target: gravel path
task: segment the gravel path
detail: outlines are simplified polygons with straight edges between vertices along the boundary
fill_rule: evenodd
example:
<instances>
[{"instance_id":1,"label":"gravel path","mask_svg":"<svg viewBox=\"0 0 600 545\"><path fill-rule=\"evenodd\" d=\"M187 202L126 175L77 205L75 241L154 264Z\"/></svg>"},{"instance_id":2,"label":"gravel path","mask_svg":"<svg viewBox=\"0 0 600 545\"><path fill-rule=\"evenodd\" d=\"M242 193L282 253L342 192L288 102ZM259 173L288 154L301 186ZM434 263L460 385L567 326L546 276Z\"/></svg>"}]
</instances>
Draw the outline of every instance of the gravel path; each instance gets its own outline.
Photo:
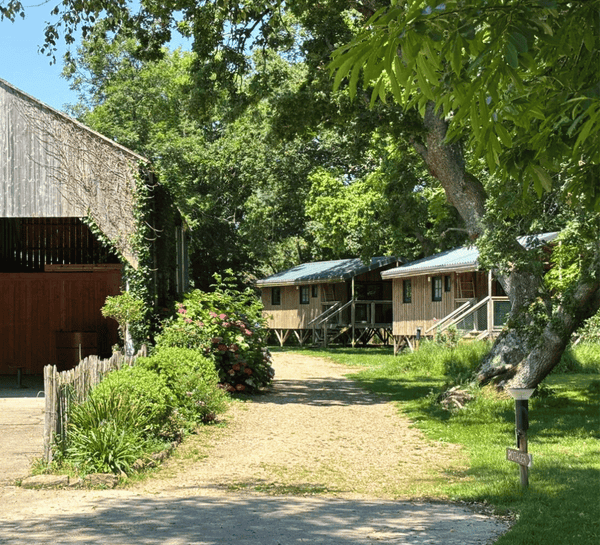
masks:
<instances>
[{"instance_id":1,"label":"gravel path","mask_svg":"<svg viewBox=\"0 0 600 545\"><path fill-rule=\"evenodd\" d=\"M249 402L233 404L227 427L214 429L190 441L149 480L126 489L103 491L70 490L32 491L8 486L0 490L0 544L68 543L145 544L232 544L253 545L311 543L348 545L373 543L465 545L491 543L508 528L504 523L456 505L402 500L423 496L431 484L441 478L452 478L465 461L455 446L426 441L392 405L361 390L343 376L350 370L322 359L279 352L275 356L276 383L270 392Z\"/></svg>"}]
</instances>

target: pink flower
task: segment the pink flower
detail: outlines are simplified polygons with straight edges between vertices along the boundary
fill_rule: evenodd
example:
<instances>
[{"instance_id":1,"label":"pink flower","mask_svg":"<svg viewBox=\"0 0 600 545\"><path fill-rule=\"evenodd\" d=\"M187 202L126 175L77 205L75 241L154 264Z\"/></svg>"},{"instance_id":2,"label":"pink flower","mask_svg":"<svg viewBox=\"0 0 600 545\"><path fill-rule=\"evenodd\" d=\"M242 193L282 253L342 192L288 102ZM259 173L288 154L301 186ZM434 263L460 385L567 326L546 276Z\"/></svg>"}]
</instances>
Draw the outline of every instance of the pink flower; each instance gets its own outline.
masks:
<instances>
[{"instance_id":1,"label":"pink flower","mask_svg":"<svg viewBox=\"0 0 600 545\"><path fill-rule=\"evenodd\" d=\"M188 311L184 308L186 307L180 306L177 311L178 313L182 314L186 314L187 312Z\"/></svg>"},{"instance_id":2,"label":"pink flower","mask_svg":"<svg viewBox=\"0 0 600 545\"><path fill-rule=\"evenodd\" d=\"M211 311L209 313L210 317L214 317L213 318L217 317L217 314Z\"/></svg>"},{"instance_id":3,"label":"pink flower","mask_svg":"<svg viewBox=\"0 0 600 545\"><path fill-rule=\"evenodd\" d=\"M190 318L186 318L184 319L185 323L193 323L193 322Z\"/></svg>"},{"instance_id":4,"label":"pink flower","mask_svg":"<svg viewBox=\"0 0 600 545\"><path fill-rule=\"evenodd\" d=\"M247 329L243 331L246 336L252 336L253 332Z\"/></svg>"},{"instance_id":5,"label":"pink flower","mask_svg":"<svg viewBox=\"0 0 600 545\"><path fill-rule=\"evenodd\" d=\"M225 314L220 314L219 317L221 320L225 320L227 317L227 315Z\"/></svg>"}]
</instances>

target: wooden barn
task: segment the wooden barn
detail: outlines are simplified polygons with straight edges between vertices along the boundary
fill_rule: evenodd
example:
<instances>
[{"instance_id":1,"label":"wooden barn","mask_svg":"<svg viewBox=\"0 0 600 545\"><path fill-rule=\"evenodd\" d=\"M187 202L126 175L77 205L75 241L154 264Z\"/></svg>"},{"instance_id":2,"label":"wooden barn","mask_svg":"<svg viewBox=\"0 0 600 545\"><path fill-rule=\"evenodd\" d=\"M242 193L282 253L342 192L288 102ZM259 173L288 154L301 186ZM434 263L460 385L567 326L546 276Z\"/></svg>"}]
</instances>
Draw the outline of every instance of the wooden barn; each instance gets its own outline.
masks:
<instances>
[{"instance_id":1,"label":"wooden barn","mask_svg":"<svg viewBox=\"0 0 600 545\"><path fill-rule=\"evenodd\" d=\"M468 246L450 250L382 272L382 278L392 281L393 305L393 334L395 351L405 342L409 347L414 339L430 337L453 326L457 328L461 334L480 339L497 335L505 324L511 305L502 287L490 271L480 270L478 263L479 253L476 247ZM556 232L532 237L523 237L518 241L525 247L548 243L555 238Z\"/></svg>"},{"instance_id":2,"label":"wooden barn","mask_svg":"<svg viewBox=\"0 0 600 545\"><path fill-rule=\"evenodd\" d=\"M381 272L398 264L396 257L376 257L366 264L358 258L308 263L302 264L258 281L257 285L261 290L264 313L268 320L268 327L272 330L282 347L292 333L300 345L312 337L314 343L327 344L335 340L346 342L367 344L374 337L386 344L390 338L392 323L392 282L381 278Z\"/></svg>"},{"instance_id":3,"label":"wooden barn","mask_svg":"<svg viewBox=\"0 0 600 545\"><path fill-rule=\"evenodd\" d=\"M137 269L138 257L131 240L136 228L135 210L137 194L136 179L143 178L151 193L150 217L176 216L166 194L154 180L147 160L20 91L5 81L0 80L0 309L0 374L41 374L46 364L57 364L60 370L74 366L81 356L92 354L107 356L118 339L116 322L102 318L100 310L107 296L119 294L123 282L124 263ZM156 229L152 247L156 267L152 281L157 301L186 288L186 262L185 237L180 223L171 221L172 229ZM112 244L116 252L103 245L88 224L93 224Z\"/></svg>"}]
</instances>

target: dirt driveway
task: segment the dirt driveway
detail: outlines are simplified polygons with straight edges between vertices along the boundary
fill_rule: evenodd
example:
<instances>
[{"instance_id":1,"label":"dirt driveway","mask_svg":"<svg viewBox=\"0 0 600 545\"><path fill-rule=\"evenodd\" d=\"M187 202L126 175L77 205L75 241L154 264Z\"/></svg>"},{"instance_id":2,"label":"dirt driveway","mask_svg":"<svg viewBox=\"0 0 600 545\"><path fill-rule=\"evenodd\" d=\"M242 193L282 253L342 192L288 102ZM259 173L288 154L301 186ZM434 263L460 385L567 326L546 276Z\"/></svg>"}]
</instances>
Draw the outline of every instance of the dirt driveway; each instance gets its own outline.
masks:
<instances>
[{"instance_id":1,"label":"dirt driveway","mask_svg":"<svg viewBox=\"0 0 600 545\"><path fill-rule=\"evenodd\" d=\"M16 378L12 376L2 376L0 380L0 485L11 483L17 479L27 475L33 459L41 456L43 449L43 434L44 412L43 380L38 377L23 377L21 388L17 388Z\"/></svg>"},{"instance_id":2,"label":"dirt driveway","mask_svg":"<svg viewBox=\"0 0 600 545\"><path fill-rule=\"evenodd\" d=\"M0 544L63 543L234 544L251 545L313 543L348 545L372 543L417 544L433 543L462 545L491 543L508 528L505 523L456 505L409 500L422 497L435 480L457 478L465 460L455 446L427 441L388 402L367 393L345 378L348 369L321 359L285 353L275 354L276 381L272 391L247 403L235 403L228 416L229 424L191 440L149 480L125 489L105 491L64 490L52 491L32 491L6 485L0 491Z\"/></svg>"}]
</instances>

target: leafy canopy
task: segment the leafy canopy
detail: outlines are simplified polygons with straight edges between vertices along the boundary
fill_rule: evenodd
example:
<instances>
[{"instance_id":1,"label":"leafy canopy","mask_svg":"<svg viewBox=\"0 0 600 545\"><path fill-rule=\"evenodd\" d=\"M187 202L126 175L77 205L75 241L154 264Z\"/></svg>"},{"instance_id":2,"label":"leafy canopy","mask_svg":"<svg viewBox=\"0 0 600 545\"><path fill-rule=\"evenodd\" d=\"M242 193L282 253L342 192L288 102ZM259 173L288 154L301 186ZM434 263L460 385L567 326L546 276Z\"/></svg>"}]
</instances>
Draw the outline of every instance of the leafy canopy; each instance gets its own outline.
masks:
<instances>
[{"instance_id":1,"label":"leafy canopy","mask_svg":"<svg viewBox=\"0 0 600 545\"><path fill-rule=\"evenodd\" d=\"M348 81L351 93L356 93L360 81L372 86L371 103L379 99L385 102L391 93L396 102L423 112L430 101L450 121L449 140L467 139L476 155L485 157L490 171L520 180L525 190L531 182L539 194L555 185L564 185L565 195L600 210L600 186L598 180L600 152L600 80L597 75L600 64L600 2L596 0L565 2L554 0L526 0L519 2L504 0L452 0L439 4L430 0L398 0L377 11L349 43L337 49L330 67L335 74L335 88Z\"/></svg>"}]
</instances>

